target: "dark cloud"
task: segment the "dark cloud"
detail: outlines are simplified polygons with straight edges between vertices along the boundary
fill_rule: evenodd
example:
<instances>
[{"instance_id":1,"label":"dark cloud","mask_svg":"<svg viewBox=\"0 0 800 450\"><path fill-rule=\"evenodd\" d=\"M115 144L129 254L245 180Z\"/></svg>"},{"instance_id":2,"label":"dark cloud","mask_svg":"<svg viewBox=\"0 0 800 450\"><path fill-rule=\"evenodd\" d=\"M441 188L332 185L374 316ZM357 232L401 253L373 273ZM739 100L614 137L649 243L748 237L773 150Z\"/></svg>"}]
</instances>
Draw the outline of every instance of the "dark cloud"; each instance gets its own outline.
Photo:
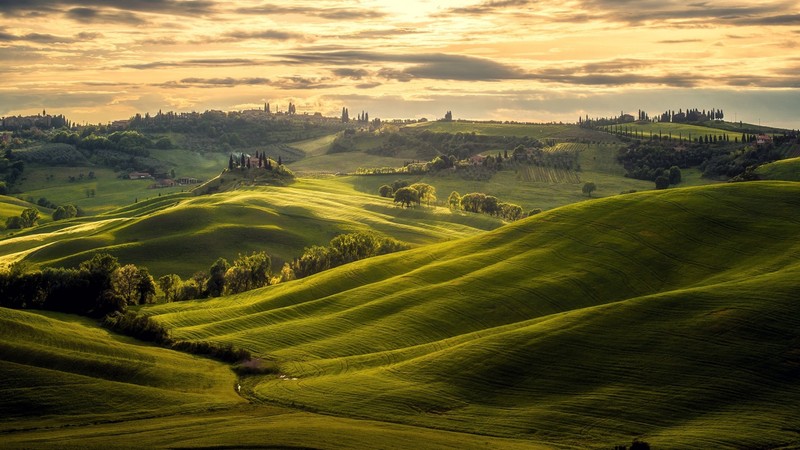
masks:
<instances>
[{"instance_id":1,"label":"dark cloud","mask_svg":"<svg viewBox=\"0 0 800 450\"><path fill-rule=\"evenodd\" d=\"M216 3L212 1L198 0L191 1L169 0L88 0L84 1L72 0L2 0L0 4L0 13L8 15L26 14L30 12L53 12L74 9L111 9L119 11L130 11L161 14L194 16L210 14L216 10Z\"/></svg>"},{"instance_id":2,"label":"dark cloud","mask_svg":"<svg viewBox=\"0 0 800 450\"><path fill-rule=\"evenodd\" d=\"M486 59L469 56L437 53L405 54L394 54L364 51L335 51L331 52L308 52L284 55L288 63L295 64L355 65L381 63L393 63L410 64L405 68L384 68L380 73L381 77L405 81L415 78L474 81L483 80L490 81L508 79L524 79L529 77L526 72L518 68Z\"/></svg>"},{"instance_id":3,"label":"dark cloud","mask_svg":"<svg viewBox=\"0 0 800 450\"><path fill-rule=\"evenodd\" d=\"M695 43L704 42L700 39L671 39L669 40L665 40L657 41L657 43L664 44L678 44Z\"/></svg>"},{"instance_id":4,"label":"dark cloud","mask_svg":"<svg viewBox=\"0 0 800 450\"><path fill-rule=\"evenodd\" d=\"M390 39L398 36L416 34L422 33L423 31L413 28L391 28L387 29L382 29L366 30L341 37L345 37L361 39Z\"/></svg>"},{"instance_id":5,"label":"dark cloud","mask_svg":"<svg viewBox=\"0 0 800 450\"><path fill-rule=\"evenodd\" d=\"M452 8L442 15L484 15L508 9L516 9L526 7L535 2L528 0L500 0L498 1L490 1L470 6Z\"/></svg>"},{"instance_id":6,"label":"dark cloud","mask_svg":"<svg viewBox=\"0 0 800 450\"><path fill-rule=\"evenodd\" d=\"M381 83L377 82L369 82L367 83L361 83L356 85L355 87L359 89L370 89L381 86Z\"/></svg>"},{"instance_id":7,"label":"dark cloud","mask_svg":"<svg viewBox=\"0 0 800 450\"><path fill-rule=\"evenodd\" d=\"M57 36L49 34L32 33L21 35L16 35L0 30L0 42L27 42L43 44L71 43L75 42L75 38L61 36Z\"/></svg>"},{"instance_id":8,"label":"dark cloud","mask_svg":"<svg viewBox=\"0 0 800 450\"><path fill-rule=\"evenodd\" d=\"M387 14L371 9L347 8L332 8L293 6L285 6L273 4L264 4L257 7L238 8L237 12L244 14L273 15L284 15L293 14L317 17L332 20L349 20L376 19L384 17Z\"/></svg>"},{"instance_id":9,"label":"dark cloud","mask_svg":"<svg viewBox=\"0 0 800 450\"><path fill-rule=\"evenodd\" d=\"M193 77L180 80L180 84L198 87L233 87L243 85L251 86L254 85L266 85L270 84L270 80L265 78L233 78L229 77L223 78L195 78Z\"/></svg>"},{"instance_id":10,"label":"dark cloud","mask_svg":"<svg viewBox=\"0 0 800 450\"><path fill-rule=\"evenodd\" d=\"M330 83L330 79L326 78L287 77L272 82L271 86L286 90L301 90L318 89L337 88L342 86L339 84Z\"/></svg>"},{"instance_id":11,"label":"dark cloud","mask_svg":"<svg viewBox=\"0 0 800 450\"><path fill-rule=\"evenodd\" d=\"M169 68L182 67L209 67L232 66L249 66L262 64L264 62L258 60L238 58L231 58L227 59L195 59L180 61L161 61L138 64L128 64L121 67L145 70L148 69Z\"/></svg>"},{"instance_id":12,"label":"dark cloud","mask_svg":"<svg viewBox=\"0 0 800 450\"><path fill-rule=\"evenodd\" d=\"M349 78L353 80L360 80L370 74L367 70L363 69L340 68L338 69L333 69L332 71L336 76L342 77Z\"/></svg>"},{"instance_id":13,"label":"dark cloud","mask_svg":"<svg viewBox=\"0 0 800 450\"><path fill-rule=\"evenodd\" d=\"M111 11L82 7L77 8L73 8L65 12L65 16L70 19L82 23L122 23L135 26L143 25L147 23L146 21L135 14L125 11Z\"/></svg>"},{"instance_id":14,"label":"dark cloud","mask_svg":"<svg viewBox=\"0 0 800 450\"><path fill-rule=\"evenodd\" d=\"M305 35L298 33L274 30L264 30L260 31L239 31L229 32L216 37L209 38L206 42L230 42L248 40L260 40L277 41L298 40L302 40L306 39Z\"/></svg>"}]
</instances>

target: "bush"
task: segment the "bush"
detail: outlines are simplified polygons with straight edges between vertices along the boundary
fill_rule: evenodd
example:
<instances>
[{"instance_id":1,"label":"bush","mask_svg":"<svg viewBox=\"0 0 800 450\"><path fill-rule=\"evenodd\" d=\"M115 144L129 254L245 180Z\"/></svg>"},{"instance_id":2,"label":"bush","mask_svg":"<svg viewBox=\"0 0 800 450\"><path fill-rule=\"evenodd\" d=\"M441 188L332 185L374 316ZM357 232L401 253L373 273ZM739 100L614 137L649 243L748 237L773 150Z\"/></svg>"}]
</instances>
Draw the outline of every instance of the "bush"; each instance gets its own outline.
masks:
<instances>
[{"instance_id":1,"label":"bush","mask_svg":"<svg viewBox=\"0 0 800 450\"><path fill-rule=\"evenodd\" d=\"M250 360L253 357L249 351L235 347L231 344L225 344L203 341L176 341L170 347L175 350L216 359L224 362L233 363Z\"/></svg>"},{"instance_id":2,"label":"bush","mask_svg":"<svg viewBox=\"0 0 800 450\"><path fill-rule=\"evenodd\" d=\"M149 316L140 315L134 312L130 312L124 313L116 312L105 317L103 321L103 326L116 332L142 340L156 343L164 345L168 345L173 342L169 335L168 330Z\"/></svg>"}]
</instances>

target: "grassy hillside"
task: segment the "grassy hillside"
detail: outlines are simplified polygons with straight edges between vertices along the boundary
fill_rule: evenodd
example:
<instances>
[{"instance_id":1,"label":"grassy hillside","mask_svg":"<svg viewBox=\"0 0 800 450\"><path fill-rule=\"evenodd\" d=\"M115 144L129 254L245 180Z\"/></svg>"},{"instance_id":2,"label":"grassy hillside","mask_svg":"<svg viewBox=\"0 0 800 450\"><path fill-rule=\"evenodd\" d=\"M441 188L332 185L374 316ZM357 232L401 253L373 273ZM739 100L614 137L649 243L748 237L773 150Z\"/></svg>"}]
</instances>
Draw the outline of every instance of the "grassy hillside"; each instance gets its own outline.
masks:
<instances>
[{"instance_id":1,"label":"grassy hillside","mask_svg":"<svg viewBox=\"0 0 800 450\"><path fill-rule=\"evenodd\" d=\"M287 378L253 377L245 381L245 390L257 400L296 405L333 414L524 439L551 446L610 448L642 436L657 448L770 447L798 445L800 386L800 316L796 300L800 270L797 211L800 186L792 183L745 183L634 194L581 203L547 212L487 234L351 264L309 278L235 296L201 302L163 305L146 309L180 338L225 340L276 359Z\"/></svg>"},{"instance_id":2,"label":"grassy hillside","mask_svg":"<svg viewBox=\"0 0 800 450\"><path fill-rule=\"evenodd\" d=\"M800 157L797 157L778 161L760 166L755 171L756 174L763 179L768 180L800 181Z\"/></svg>"},{"instance_id":3,"label":"grassy hillside","mask_svg":"<svg viewBox=\"0 0 800 450\"><path fill-rule=\"evenodd\" d=\"M582 193L583 182L594 182L597 187L593 197L606 197L633 190L651 190L655 185L651 182L624 177L625 170L616 160L618 146L606 144L592 144L562 143L561 146L568 146L578 152L578 161L582 170L572 172L581 182L574 182L574 177L565 178L560 181L548 180L536 175L537 171L557 174L557 169L526 166L503 170L496 173L488 180L475 180L465 179L458 175L442 173L422 176L387 175L367 176L353 176L345 179L360 191L367 193L377 193L380 186L384 184L391 184L398 179L406 179L412 182L420 181L434 186L441 204L446 204L447 197L453 190L462 195L472 192L481 192L498 197L502 201L518 204L527 211L536 208L549 209L585 200L587 196Z\"/></svg>"},{"instance_id":4,"label":"grassy hillside","mask_svg":"<svg viewBox=\"0 0 800 450\"><path fill-rule=\"evenodd\" d=\"M670 136L674 139L693 140L699 137L712 136L727 136L730 142L741 141L742 131L738 131L715 128L694 124L663 122L656 122L638 123L613 125L613 130L626 130L632 133L637 133L646 138L650 136ZM606 126L605 129L611 132L612 126Z\"/></svg>"},{"instance_id":5,"label":"grassy hillside","mask_svg":"<svg viewBox=\"0 0 800 450\"><path fill-rule=\"evenodd\" d=\"M414 124L409 127L424 129L436 133L471 133L500 136L527 136L542 140L553 139L557 141L580 139L586 139L607 142L618 142L616 138L607 134L579 127L573 124L529 124L507 123L467 122L458 121L448 122L434 121Z\"/></svg>"},{"instance_id":6,"label":"grassy hillside","mask_svg":"<svg viewBox=\"0 0 800 450\"><path fill-rule=\"evenodd\" d=\"M58 423L60 417L71 417L70 421L85 424L117 418L143 418L172 411L196 412L243 403L234 391L235 376L231 370L220 363L154 347L142 345L131 339L116 336L98 327L90 320L68 315L17 311L0 308L0 372L3 382L0 386L4 400L0 406L0 430L20 428L23 423L47 420Z\"/></svg>"},{"instance_id":7,"label":"grassy hillside","mask_svg":"<svg viewBox=\"0 0 800 450\"><path fill-rule=\"evenodd\" d=\"M98 216L58 222L19 233L10 239L0 240L0 264L7 264L21 258L40 265L75 266L98 250L111 253L122 262L146 266L154 276L176 273L185 278L200 270L206 270L220 256L232 261L240 253L265 250L272 258L275 271L285 262L301 255L305 246L326 245L335 235L357 231L373 230L415 245L428 244L476 234L500 226L500 220L481 215L453 213L446 209L419 208L411 210L395 207L389 199L358 193L345 184L330 180L304 180L285 187L257 187L200 197L178 194L156 197Z\"/></svg>"},{"instance_id":8,"label":"grassy hillside","mask_svg":"<svg viewBox=\"0 0 800 450\"><path fill-rule=\"evenodd\" d=\"M235 393L237 379L228 367L213 361L146 345L131 339L117 336L97 327L92 321L68 315L24 312L0 308L0 415L0 434L3 448L102 448L215 447L224 446L286 448L366 448L377 442L387 443L383 448L405 449L419 442L428 443L427 448L532 448L526 442L436 431L407 426L323 416L285 408L265 405L251 406Z\"/></svg>"}]
</instances>

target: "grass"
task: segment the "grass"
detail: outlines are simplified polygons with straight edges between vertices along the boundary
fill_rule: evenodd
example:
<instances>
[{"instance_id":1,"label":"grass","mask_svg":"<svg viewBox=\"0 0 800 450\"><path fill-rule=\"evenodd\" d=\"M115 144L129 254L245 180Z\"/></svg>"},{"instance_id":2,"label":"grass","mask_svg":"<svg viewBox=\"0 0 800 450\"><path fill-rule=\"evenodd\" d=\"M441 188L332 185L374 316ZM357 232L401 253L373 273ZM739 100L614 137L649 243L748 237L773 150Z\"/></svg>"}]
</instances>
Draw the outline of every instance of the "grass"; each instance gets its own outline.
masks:
<instances>
[{"instance_id":1,"label":"grass","mask_svg":"<svg viewBox=\"0 0 800 450\"><path fill-rule=\"evenodd\" d=\"M240 254L265 250L273 259L273 269L278 272L283 263L301 255L305 246L325 245L336 235L350 232L372 230L415 245L429 244L476 234L500 226L499 220L480 215L453 213L443 208L419 208L408 210L394 206L391 200L355 192L350 186L335 179L303 180L285 187L257 187L199 197L179 193L152 198L99 216L55 223L18 233L14 238L0 241L1 262L8 264L22 258L36 264L74 267L98 251L111 253L124 264L131 263L147 267L154 276L175 273L185 278L200 270L207 270L219 256L232 261Z\"/></svg>"},{"instance_id":2,"label":"grass","mask_svg":"<svg viewBox=\"0 0 800 450\"><path fill-rule=\"evenodd\" d=\"M309 278L227 298L146 308L180 338L225 340L276 360L288 380L274 377L252 378L248 387L260 401L305 407L330 414L521 439L548 446L600 448L630 443L632 437L642 436L657 448L720 448L790 446L799 444L794 426L800 418L795 406L800 399L797 388L799 328L796 299L800 269L797 210L800 185L764 182L721 185L634 194L569 205L482 235L347 265Z\"/></svg>"},{"instance_id":3,"label":"grass","mask_svg":"<svg viewBox=\"0 0 800 450\"><path fill-rule=\"evenodd\" d=\"M403 425L325 416L276 406L248 405L234 390L238 381L229 367L214 361L146 345L101 329L92 321L68 315L17 311L0 308L0 391L2 395L0 429L4 448L101 448L220 447L235 444L239 447L300 448L367 448L381 441L386 449L402 449L425 441L427 448L532 448L528 442L440 431Z\"/></svg>"},{"instance_id":4,"label":"grass","mask_svg":"<svg viewBox=\"0 0 800 450\"><path fill-rule=\"evenodd\" d=\"M645 138L652 136L672 136L673 139L694 140L697 138L703 138L707 135L712 136L727 136L731 144L737 140L741 141L742 132L721 129L698 125L690 124L666 122L656 122L638 123L615 125L613 129L624 130L639 134ZM612 130L611 126L605 126L606 130Z\"/></svg>"},{"instance_id":5,"label":"grass","mask_svg":"<svg viewBox=\"0 0 800 450\"><path fill-rule=\"evenodd\" d=\"M800 158L790 158L763 165L757 168L755 172L761 179L772 180L800 181Z\"/></svg>"},{"instance_id":6,"label":"grass","mask_svg":"<svg viewBox=\"0 0 800 450\"><path fill-rule=\"evenodd\" d=\"M624 177L625 170L616 160L617 146L602 144L580 144L569 144L579 150L579 163L582 170L576 173L581 181L580 183L551 183L526 181L517 173L517 169L508 169L500 171L488 180L466 180L457 175L442 174L421 176L395 175L365 176L355 176L343 178L358 190L367 193L377 193L380 186L384 184L391 185L395 180L404 179L413 182L425 182L435 187L440 203L445 204L450 193L455 190L462 195L472 192L481 192L498 197L502 201L520 205L527 211L536 208L547 210L588 199L582 192L583 183L590 181L596 183L597 189L593 194L594 197L606 197L633 190L650 190L654 188L653 183Z\"/></svg>"},{"instance_id":7,"label":"grass","mask_svg":"<svg viewBox=\"0 0 800 450\"><path fill-rule=\"evenodd\" d=\"M502 123L472 122L465 121L443 122L436 121L413 124L409 127L420 128L437 133L473 133L485 135L522 137L531 137L541 140L552 139L558 141L581 139L597 140L605 142L617 142L616 138L607 134L581 128L572 124L524 124Z\"/></svg>"},{"instance_id":8,"label":"grass","mask_svg":"<svg viewBox=\"0 0 800 450\"><path fill-rule=\"evenodd\" d=\"M243 403L233 390L235 377L228 367L216 362L138 343L128 338L120 337L100 328L93 321L69 315L17 311L0 308L0 337L0 369L4 402L0 406L1 415L0 428L5 432L43 421L55 423L88 424L120 418L145 418L171 411L195 412Z\"/></svg>"}]
</instances>

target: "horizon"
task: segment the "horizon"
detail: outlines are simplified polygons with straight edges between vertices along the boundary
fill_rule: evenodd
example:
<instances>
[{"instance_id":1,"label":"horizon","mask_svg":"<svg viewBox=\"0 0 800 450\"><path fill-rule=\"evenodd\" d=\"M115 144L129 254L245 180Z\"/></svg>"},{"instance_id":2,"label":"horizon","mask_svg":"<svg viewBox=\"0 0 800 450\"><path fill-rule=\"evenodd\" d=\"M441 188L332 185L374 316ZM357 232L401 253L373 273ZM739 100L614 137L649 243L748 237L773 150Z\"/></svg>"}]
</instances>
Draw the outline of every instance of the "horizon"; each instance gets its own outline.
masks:
<instances>
[{"instance_id":1,"label":"horizon","mask_svg":"<svg viewBox=\"0 0 800 450\"><path fill-rule=\"evenodd\" d=\"M604 117L643 110L651 114L690 108L724 110L724 120L792 129L800 129L800 58L788 56L800 43L800 7L793 1L691 3L647 0L631 5L607 0L542 1L512 0L471 2L414 0L400 4L379 0L352 2L295 2L283 3L156 0L152 2L99 0L86 4L71 0L10 1L0 4L0 58L6 62L0 94L0 116L34 115L44 110L60 113L76 123L105 123L159 110L181 112L213 110L233 111L263 108L264 102L283 112L292 101L300 114L317 112L335 118L343 107L375 117L436 120L451 110L456 120L576 123L579 117Z\"/></svg>"}]
</instances>

